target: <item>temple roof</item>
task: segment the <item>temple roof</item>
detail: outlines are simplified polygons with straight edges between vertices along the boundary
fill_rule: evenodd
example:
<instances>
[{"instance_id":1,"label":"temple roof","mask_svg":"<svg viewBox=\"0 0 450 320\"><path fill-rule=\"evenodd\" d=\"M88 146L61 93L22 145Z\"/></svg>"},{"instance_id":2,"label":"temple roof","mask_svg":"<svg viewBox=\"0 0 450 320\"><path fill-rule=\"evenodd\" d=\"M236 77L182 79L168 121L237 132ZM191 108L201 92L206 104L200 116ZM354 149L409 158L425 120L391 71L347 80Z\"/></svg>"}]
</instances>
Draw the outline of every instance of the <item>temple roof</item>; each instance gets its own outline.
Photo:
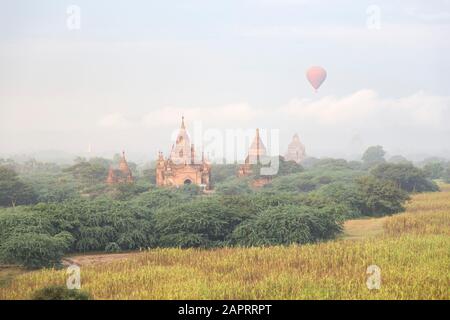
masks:
<instances>
[{"instance_id":1,"label":"temple roof","mask_svg":"<svg viewBox=\"0 0 450 320\"><path fill-rule=\"evenodd\" d=\"M178 133L175 144L172 148L170 155L170 160L177 164L190 163L191 161L191 145L189 136L186 130L184 121L184 117L182 117L182 121L181 126Z\"/></svg>"},{"instance_id":2,"label":"temple roof","mask_svg":"<svg viewBox=\"0 0 450 320\"><path fill-rule=\"evenodd\" d=\"M290 161L294 161L298 163L303 160L306 156L305 147L301 141L297 133L293 137L292 141L289 143L287 152L285 156L285 160Z\"/></svg>"},{"instance_id":3,"label":"temple roof","mask_svg":"<svg viewBox=\"0 0 450 320\"><path fill-rule=\"evenodd\" d=\"M259 129L256 129L256 134L254 139L249 148L248 155L246 159L246 162L255 163L260 160L259 159L261 155L262 156L266 155L266 148L261 138L259 133Z\"/></svg>"},{"instance_id":4,"label":"temple roof","mask_svg":"<svg viewBox=\"0 0 450 320\"><path fill-rule=\"evenodd\" d=\"M122 156L119 162L119 169L123 174L127 174L131 173L131 170L130 170L127 162L125 158L125 153L126 152L122 151Z\"/></svg>"},{"instance_id":5,"label":"temple roof","mask_svg":"<svg viewBox=\"0 0 450 320\"><path fill-rule=\"evenodd\" d=\"M288 149L298 149L298 148L303 150L304 152L304 146L301 142L298 134L296 132L293 137L291 142L289 144Z\"/></svg>"}]
</instances>

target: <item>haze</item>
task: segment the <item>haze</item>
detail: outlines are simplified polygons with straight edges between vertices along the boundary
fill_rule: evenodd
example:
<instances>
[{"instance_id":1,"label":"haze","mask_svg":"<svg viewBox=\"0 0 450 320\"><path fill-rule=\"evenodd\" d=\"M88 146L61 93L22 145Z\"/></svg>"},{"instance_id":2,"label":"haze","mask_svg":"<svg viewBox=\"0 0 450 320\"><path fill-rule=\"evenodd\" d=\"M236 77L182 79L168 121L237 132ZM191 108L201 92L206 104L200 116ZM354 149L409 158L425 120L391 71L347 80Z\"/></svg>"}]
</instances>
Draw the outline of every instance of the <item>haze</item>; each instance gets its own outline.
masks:
<instances>
[{"instance_id":1,"label":"haze","mask_svg":"<svg viewBox=\"0 0 450 320\"><path fill-rule=\"evenodd\" d=\"M450 157L450 40L450 1L376 1L310 1L306 0L186 1L31 1L0 1L0 157L56 150L74 155L110 156L124 149L134 160L154 159L158 150L169 153L172 131L178 128L183 114L189 129L197 120L206 129L237 129L260 128L280 130L280 150L283 154L293 134L298 133L310 156L332 156L356 158L370 145L381 144L391 155L400 154L414 158L430 156ZM319 65L327 70L328 78L316 94L304 77L307 67ZM79 28L70 28L69 5L75 5L81 10Z\"/></svg>"}]
</instances>

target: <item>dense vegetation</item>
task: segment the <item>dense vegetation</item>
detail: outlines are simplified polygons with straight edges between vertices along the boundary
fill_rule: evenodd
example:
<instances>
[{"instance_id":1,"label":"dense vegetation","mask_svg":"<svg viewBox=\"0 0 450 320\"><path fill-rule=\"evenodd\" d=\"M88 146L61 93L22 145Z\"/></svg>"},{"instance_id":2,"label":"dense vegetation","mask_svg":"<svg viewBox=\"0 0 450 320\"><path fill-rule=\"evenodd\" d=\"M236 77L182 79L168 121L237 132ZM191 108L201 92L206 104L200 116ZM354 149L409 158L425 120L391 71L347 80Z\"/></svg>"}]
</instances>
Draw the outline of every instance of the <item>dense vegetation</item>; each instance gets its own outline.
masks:
<instances>
[{"instance_id":1,"label":"dense vegetation","mask_svg":"<svg viewBox=\"0 0 450 320\"><path fill-rule=\"evenodd\" d=\"M222 248L211 250L168 248L160 248L131 253L124 257L98 263L85 256L78 260L82 267L82 288L93 299L288 299L441 299L450 300L448 263L450 258L450 185L442 185L442 192L414 194L411 201L407 203L405 213L377 220L385 221L375 235L368 226L374 219L358 220L364 223L359 229L363 235L359 240L340 240L317 244L243 248ZM45 269L24 274L0 287L0 299L27 299L31 298L52 299L74 299L64 289L52 290L47 288L64 285L67 280L66 270ZM368 279L367 267L374 264L381 268L381 290L368 290L365 283Z\"/></svg>"},{"instance_id":2,"label":"dense vegetation","mask_svg":"<svg viewBox=\"0 0 450 320\"><path fill-rule=\"evenodd\" d=\"M214 165L213 174L214 194L204 195L194 184L176 189L155 188L151 166L141 167L130 164L136 179L135 184L106 185L104 181L110 164L115 161L99 158L77 159L71 167L31 162L20 164L10 161L0 161L0 206L4 207L0 212L0 262L21 264L31 268L56 265L65 253L96 251L114 252L144 248L165 247L196 247L253 246L316 242L334 238L341 232L343 222L349 218L363 216L379 216L403 211L410 192L437 191L438 187L430 178L445 178L446 170L427 163L422 170L406 162L391 163L384 160L384 151L378 146L369 148L364 155L362 162L339 159L311 159L302 166L279 158L280 168L278 174L272 177L270 183L261 188L253 188L250 181L260 177L258 167L254 167L254 175L247 178L235 178L237 165Z\"/></svg>"}]
</instances>

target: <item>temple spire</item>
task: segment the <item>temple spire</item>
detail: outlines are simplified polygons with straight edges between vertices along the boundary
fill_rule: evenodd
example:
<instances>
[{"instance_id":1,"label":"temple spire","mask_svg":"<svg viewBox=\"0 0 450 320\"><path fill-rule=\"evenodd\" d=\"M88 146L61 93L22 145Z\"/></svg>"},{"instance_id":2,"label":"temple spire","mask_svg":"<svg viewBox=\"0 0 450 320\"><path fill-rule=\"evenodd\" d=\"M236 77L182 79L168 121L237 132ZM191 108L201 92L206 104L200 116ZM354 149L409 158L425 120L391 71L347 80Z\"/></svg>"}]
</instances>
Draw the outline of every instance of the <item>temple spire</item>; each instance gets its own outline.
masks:
<instances>
[{"instance_id":1,"label":"temple spire","mask_svg":"<svg viewBox=\"0 0 450 320\"><path fill-rule=\"evenodd\" d=\"M260 139L259 128L257 128L256 131L256 137L257 147L256 145L257 151L257 161L259 161L260 145Z\"/></svg>"},{"instance_id":2,"label":"temple spire","mask_svg":"<svg viewBox=\"0 0 450 320\"><path fill-rule=\"evenodd\" d=\"M299 163L305 159L306 157L305 147L301 141L298 134L296 132L288 146L288 149L285 155L285 160L288 161L293 161L297 163Z\"/></svg>"},{"instance_id":3,"label":"temple spire","mask_svg":"<svg viewBox=\"0 0 450 320\"><path fill-rule=\"evenodd\" d=\"M259 128L257 128L255 137L249 148L248 155L245 162L248 163L254 164L258 163L261 157L266 155L266 149L261 139L260 134Z\"/></svg>"},{"instance_id":4,"label":"temple spire","mask_svg":"<svg viewBox=\"0 0 450 320\"><path fill-rule=\"evenodd\" d=\"M185 129L184 116L183 114L182 118L182 122L181 127L183 129Z\"/></svg>"}]
</instances>

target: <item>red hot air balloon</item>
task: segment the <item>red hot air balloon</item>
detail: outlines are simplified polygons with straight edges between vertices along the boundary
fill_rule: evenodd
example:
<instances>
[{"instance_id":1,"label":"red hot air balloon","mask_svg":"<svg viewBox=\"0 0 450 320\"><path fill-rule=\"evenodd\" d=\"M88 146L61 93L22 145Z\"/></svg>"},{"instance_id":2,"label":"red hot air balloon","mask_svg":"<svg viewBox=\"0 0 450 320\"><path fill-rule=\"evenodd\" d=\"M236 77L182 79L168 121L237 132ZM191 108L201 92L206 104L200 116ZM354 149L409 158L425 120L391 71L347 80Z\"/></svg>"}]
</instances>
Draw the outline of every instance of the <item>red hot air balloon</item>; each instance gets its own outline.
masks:
<instances>
[{"instance_id":1,"label":"red hot air balloon","mask_svg":"<svg viewBox=\"0 0 450 320\"><path fill-rule=\"evenodd\" d=\"M327 77L327 73L325 69L319 66L313 66L308 69L306 73L306 76L308 80L312 86L316 91L317 93L317 90L321 85Z\"/></svg>"}]
</instances>

